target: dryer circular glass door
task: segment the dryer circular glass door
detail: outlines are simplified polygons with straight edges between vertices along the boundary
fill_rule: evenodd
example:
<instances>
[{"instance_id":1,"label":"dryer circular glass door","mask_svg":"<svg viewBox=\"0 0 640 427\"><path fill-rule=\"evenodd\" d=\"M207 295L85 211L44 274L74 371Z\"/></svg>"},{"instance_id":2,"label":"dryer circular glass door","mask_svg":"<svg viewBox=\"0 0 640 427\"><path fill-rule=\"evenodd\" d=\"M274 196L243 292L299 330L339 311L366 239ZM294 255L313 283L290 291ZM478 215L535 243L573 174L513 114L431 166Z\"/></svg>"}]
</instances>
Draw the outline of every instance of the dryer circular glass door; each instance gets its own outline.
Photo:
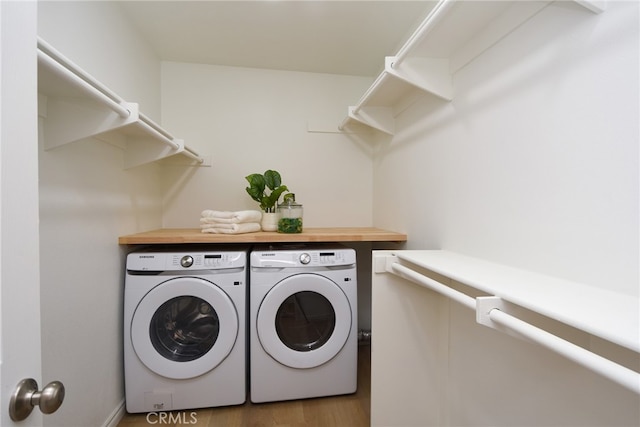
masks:
<instances>
[{"instance_id":1,"label":"dryer circular glass door","mask_svg":"<svg viewBox=\"0 0 640 427\"><path fill-rule=\"evenodd\" d=\"M264 350L277 361L287 366L295 368L310 368L322 365L338 354L345 344L353 327L351 306L346 295L336 283L326 277L315 274L299 274L286 278L278 283L266 294L259 308L256 321L257 334Z\"/></svg>"},{"instance_id":2,"label":"dryer circular glass door","mask_svg":"<svg viewBox=\"0 0 640 427\"><path fill-rule=\"evenodd\" d=\"M133 315L131 326L131 335L132 345L139 359L152 371L167 378L178 379L192 378L204 374L219 365L230 354L237 338L239 325L238 314L232 301L227 294L214 284L203 279L188 277L169 279L155 287L145 295L138 305Z\"/></svg>"}]
</instances>

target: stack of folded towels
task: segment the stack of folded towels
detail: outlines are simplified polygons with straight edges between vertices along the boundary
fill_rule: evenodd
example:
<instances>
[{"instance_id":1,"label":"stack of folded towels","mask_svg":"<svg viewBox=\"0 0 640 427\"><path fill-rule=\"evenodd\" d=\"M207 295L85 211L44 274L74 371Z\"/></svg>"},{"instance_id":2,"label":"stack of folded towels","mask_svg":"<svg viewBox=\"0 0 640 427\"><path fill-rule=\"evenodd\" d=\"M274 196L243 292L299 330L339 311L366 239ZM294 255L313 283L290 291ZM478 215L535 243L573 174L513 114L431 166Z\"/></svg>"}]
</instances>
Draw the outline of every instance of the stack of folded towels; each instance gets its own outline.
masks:
<instances>
[{"instance_id":1,"label":"stack of folded towels","mask_svg":"<svg viewBox=\"0 0 640 427\"><path fill-rule=\"evenodd\" d=\"M201 214L200 225L202 233L237 234L255 232L262 230L260 224L262 213L256 210L248 210L232 212L226 211L204 210Z\"/></svg>"}]
</instances>

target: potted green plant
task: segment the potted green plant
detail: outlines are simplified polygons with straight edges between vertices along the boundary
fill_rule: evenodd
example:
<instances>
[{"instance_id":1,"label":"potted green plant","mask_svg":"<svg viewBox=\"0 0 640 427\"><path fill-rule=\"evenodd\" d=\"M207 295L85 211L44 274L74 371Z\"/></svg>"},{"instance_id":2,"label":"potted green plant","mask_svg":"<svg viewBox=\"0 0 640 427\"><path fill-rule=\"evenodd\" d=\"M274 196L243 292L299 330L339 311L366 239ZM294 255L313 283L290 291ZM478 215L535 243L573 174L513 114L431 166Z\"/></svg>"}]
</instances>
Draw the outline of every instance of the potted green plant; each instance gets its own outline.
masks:
<instances>
[{"instance_id":1,"label":"potted green plant","mask_svg":"<svg viewBox=\"0 0 640 427\"><path fill-rule=\"evenodd\" d=\"M257 173L251 174L245 177L249 183L249 187L245 187L247 192L251 198L259 203L260 208L263 212L261 226L264 231L277 231L278 215L276 211L276 206L281 194L288 190L287 186L283 185L280 173L274 170L268 170L261 174Z\"/></svg>"}]
</instances>

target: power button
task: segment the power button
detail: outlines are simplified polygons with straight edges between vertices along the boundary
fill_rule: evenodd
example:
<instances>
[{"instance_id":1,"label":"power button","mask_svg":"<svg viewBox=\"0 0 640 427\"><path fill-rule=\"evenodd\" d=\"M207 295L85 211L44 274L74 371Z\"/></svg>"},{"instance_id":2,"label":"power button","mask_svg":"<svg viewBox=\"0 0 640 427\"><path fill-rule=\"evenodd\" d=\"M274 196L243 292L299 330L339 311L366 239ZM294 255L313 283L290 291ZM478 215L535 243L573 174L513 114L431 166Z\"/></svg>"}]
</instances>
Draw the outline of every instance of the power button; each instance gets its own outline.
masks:
<instances>
[{"instance_id":1,"label":"power button","mask_svg":"<svg viewBox=\"0 0 640 427\"><path fill-rule=\"evenodd\" d=\"M183 256L180 261L181 266L185 268L192 266L194 260L192 256L186 255L188 256Z\"/></svg>"},{"instance_id":2,"label":"power button","mask_svg":"<svg viewBox=\"0 0 640 427\"><path fill-rule=\"evenodd\" d=\"M307 253L302 253L299 258L299 260L301 263L306 265L307 264L311 261L311 256Z\"/></svg>"}]
</instances>

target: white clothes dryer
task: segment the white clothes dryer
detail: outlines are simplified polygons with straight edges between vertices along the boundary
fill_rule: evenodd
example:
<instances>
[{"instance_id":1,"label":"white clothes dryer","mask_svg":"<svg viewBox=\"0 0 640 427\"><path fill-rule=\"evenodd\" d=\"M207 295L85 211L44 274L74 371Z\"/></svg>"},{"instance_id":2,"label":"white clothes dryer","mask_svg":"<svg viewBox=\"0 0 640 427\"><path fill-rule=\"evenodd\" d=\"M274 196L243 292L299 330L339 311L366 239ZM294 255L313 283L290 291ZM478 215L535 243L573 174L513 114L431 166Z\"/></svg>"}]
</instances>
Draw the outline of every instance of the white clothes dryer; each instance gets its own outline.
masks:
<instances>
[{"instance_id":1,"label":"white clothes dryer","mask_svg":"<svg viewBox=\"0 0 640 427\"><path fill-rule=\"evenodd\" d=\"M240 404L246 402L246 311L247 251L195 252L138 252L127 255L124 300L124 357L126 408L128 412L154 412Z\"/></svg>"},{"instance_id":2,"label":"white clothes dryer","mask_svg":"<svg viewBox=\"0 0 640 427\"><path fill-rule=\"evenodd\" d=\"M250 401L257 402L278 401L353 393L357 390L357 292L356 255L353 249L332 247L319 249L304 248L288 249L278 249L266 248L253 250L250 257L249 317L250 351Z\"/></svg>"}]
</instances>

